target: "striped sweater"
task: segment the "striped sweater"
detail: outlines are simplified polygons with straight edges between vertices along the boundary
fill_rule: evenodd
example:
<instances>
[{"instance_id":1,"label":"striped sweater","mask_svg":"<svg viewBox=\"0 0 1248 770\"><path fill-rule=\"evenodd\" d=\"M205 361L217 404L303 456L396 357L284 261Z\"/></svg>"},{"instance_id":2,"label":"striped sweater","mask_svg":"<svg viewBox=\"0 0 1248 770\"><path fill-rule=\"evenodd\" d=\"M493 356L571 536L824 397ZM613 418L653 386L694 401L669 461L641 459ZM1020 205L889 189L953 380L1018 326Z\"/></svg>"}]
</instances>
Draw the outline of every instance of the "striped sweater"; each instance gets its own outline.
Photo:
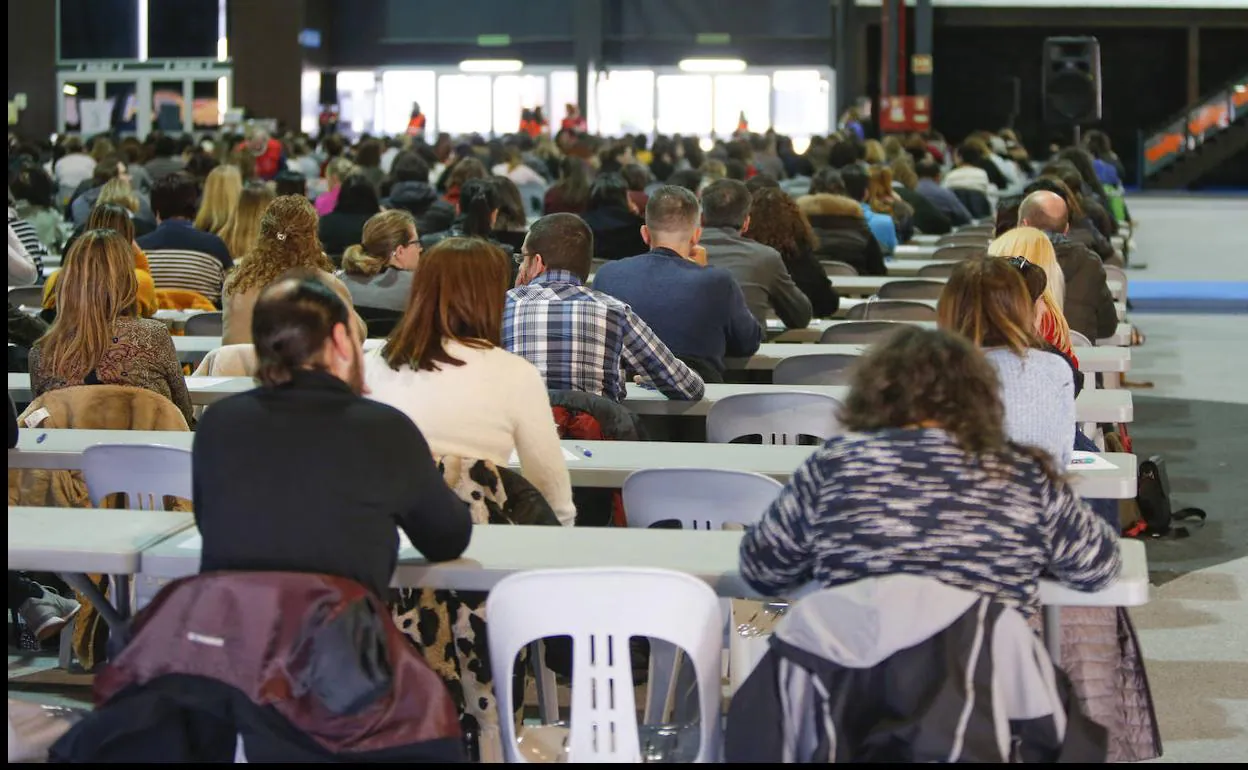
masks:
<instances>
[{"instance_id":1,"label":"striped sweater","mask_svg":"<svg viewBox=\"0 0 1248 770\"><path fill-rule=\"evenodd\" d=\"M1033 462L1020 456L1012 463L983 464L957 447L941 429L889 429L870 434L848 434L829 440L804 463L758 523L748 528L740 552L742 575L753 588L768 595L781 595L811 582L830 587L869 577L896 574L922 575L994 598L1031 616L1038 608L1038 581L1043 573L1081 590L1098 590L1113 581L1120 569L1116 532L1087 509L1065 483L1052 483Z\"/></svg>"}]
</instances>

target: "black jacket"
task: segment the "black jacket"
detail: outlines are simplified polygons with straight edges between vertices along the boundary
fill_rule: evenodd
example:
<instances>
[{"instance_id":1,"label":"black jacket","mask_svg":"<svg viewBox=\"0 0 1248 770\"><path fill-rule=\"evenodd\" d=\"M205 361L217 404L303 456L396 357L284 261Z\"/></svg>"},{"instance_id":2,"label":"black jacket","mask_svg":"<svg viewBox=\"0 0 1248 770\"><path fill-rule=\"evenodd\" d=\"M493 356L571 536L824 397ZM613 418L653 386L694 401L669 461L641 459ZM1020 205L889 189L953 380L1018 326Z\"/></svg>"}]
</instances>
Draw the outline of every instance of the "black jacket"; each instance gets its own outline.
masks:
<instances>
[{"instance_id":1,"label":"black jacket","mask_svg":"<svg viewBox=\"0 0 1248 770\"><path fill-rule=\"evenodd\" d=\"M839 307L839 296L811 248L805 248L793 254L781 253L784 262L797 286L810 300L812 307L812 316L819 318L829 318L835 315Z\"/></svg>"},{"instance_id":2,"label":"black jacket","mask_svg":"<svg viewBox=\"0 0 1248 770\"><path fill-rule=\"evenodd\" d=\"M1063 310L1070 328L1083 334L1093 341L1112 336L1117 329L1118 319L1113 296L1108 287L1106 273L1102 261L1083 245L1062 235L1049 234L1053 242L1057 259L1065 277L1065 294Z\"/></svg>"},{"instance_id":3,"label":"black jacket","mask_svg":"<svg viewBox=\"0 0 1248 770\"><path fill-rule=\"evenodd\" d=\"M1056 762L1104 762L1107 752L1106 730L1080 713L1065 675L1050 661L1040 641L1021 614L985 596L913 575L893 575L822 590L797 602L779 622L765 656L733 697L725 731L726 762Z\"/></svg>"},{"instance_id":4,"label":"black jacket","mask_svg":"<svg viewBox=\"0 0 1248 770\"><path fill-rule=\"evenodd\" d=\"M387 208L406 210L416 218L418 234L434 233L448 230L457 216L454 206L441 198L433 186L425 182L404 181L395 183L383 203Z\"/></svg>"},{"instance_id":5,"label":"black jacket","mask_svg":"<svg viewBox=\"0 0 1248 770\"><path fill-rule=\"evenodd\" d=\"M334 211L320 218L318 228L318 235L326 254L332 256L341 256L351 246L362 242L362 233L365 224L372 215L343 213Z\"/></svg>"},{"instance_id":6,"label":"black jacket","mask_svg":"<svg viewBox=\"0 0 1248 770\"><path fill-rule=\"evenodd\" d=\"M195 518L203 538L201 570L295 571L337 575L356 581L384 596L394 572L399 544L397 528L402 528L415 548L433 562L457 558L468 546L473 526L466 506L446 485L419 430L404 414L388 406L356 395L340 379L323 372L301 370L288 385L250 390L215 403L199 422L193 446L193 489Z\"/></svg>"},{"instance_id":7,"label":"black jacket","mask_svg":"<svg viewBox=\"0 0 1248 770\"><path fill-rule=\"evenodd\" d=\"M593 233L594 243L594 259L615 260L647 253L650 249L641 238L640 229L644 223L643 219L625 208L615 207L605 207L586 212L580 216L589 226Z\"/></svg>"},{"instance_id":8,"label":"black jacket","mask_svg":"<svg viewBox=\"0 0 1248 770\"><path fill-rule=\"evenodd\" d=\"M845 262L855 267L861 275L887 275L880 245L870 231L860 205L847 197L819 194L798 198L799 207L806 213L818 242L813 252L817 260L832 260Z\"/></svg>"}]
</instances>

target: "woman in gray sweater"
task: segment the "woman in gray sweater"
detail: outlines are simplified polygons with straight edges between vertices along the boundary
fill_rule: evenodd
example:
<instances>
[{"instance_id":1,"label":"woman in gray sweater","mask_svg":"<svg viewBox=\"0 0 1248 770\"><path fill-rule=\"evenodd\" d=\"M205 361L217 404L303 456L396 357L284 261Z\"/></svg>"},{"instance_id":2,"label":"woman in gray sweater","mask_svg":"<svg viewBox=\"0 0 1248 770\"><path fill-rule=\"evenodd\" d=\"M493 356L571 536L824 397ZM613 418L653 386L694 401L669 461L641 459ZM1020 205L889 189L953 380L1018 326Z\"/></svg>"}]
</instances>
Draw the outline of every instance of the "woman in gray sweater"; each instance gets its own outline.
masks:
<instances>
[{"instance_id":1,"label":"woman in gray sweater","mask_svg":"<svg viewBox=\"0 0 1248 770\"><path fill-rule=\"evenodd\" d=\"M361 243L349 247L343 255L342 269L339 276L350 292L354 305L358 308L393 311L400 314L406 310L411 289L412 275L421 254L421 248L414 218L407 211L395 209L381 212L371 217L363 227Z\"/></svg>"},{"instance_id":2,"label":"woman in gray sweater","mask_svg":"<svg viewBox=\"0 0 1248 770\"><path fill-rule=\"evenodd\" d=\"M1037 334L1033 316L1034 306L1022 271L1005 258L991 257L965 260L957 266L943 290L938 306L940 328L959 333L984 349L986 358L997 371L1005 413L1005 429L1010 440L1040 448L1047 452L1059 468L1067 468L1072 456L1076 429L1074 381L1069 363L1062 356L1045 351L1045 343ZM1030 271L1041 279L1044 271Z\"/></svg>"}]
</instances>

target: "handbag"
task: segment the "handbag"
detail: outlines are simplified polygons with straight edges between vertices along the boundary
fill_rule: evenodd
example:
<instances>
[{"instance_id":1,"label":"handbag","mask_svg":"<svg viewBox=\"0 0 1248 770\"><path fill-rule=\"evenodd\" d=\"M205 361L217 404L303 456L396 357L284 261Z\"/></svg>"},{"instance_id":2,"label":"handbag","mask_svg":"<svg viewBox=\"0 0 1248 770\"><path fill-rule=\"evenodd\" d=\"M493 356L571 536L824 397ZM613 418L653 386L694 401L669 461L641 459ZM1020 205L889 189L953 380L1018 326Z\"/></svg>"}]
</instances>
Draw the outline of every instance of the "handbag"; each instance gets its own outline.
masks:
<instances>
[{"instance_id":1,"label":"handbag","mask_svg":"<svg viewBox=\"0 0 1248 770\"><path fill-rule=\"evenodd\" d=\"M1136 500L1140 515L1139 521L1125 532L1126 536L1158 538L1169 536L1176 538L1184 538L1190 535L1187 526L1175 526L1175 522L1183 522L1189 520L1203 524L1207 517L1205 510L1191 507L1173 511L1170 496L1170 485L1163 458L1154 455L1139 463Z\"/></svg>"}]
</instances>

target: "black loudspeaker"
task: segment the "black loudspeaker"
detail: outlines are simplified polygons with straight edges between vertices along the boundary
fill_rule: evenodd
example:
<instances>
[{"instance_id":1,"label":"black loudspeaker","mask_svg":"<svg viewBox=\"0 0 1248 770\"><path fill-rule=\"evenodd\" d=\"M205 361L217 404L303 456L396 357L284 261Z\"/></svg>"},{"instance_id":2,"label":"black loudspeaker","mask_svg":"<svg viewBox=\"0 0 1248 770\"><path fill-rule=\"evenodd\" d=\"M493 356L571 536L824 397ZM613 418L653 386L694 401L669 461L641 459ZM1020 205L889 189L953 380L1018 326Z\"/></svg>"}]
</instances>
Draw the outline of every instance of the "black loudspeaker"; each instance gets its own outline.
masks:
<instances>
[{"instance_id":1,"label":"black loudspeaker","mask_svg":"<svg viewBox=\"0 0 1248 770\"><path fill-rule=\"evenodd\" d=\"M1044 121L1051 125L1079 125L1096 122L1101 119L1102 93L1099 43L1095 37L1049 37L1044 42L1042 81Z\"/></svg>"},{"instance_id":2,"label":"black loudspeaker","mask_svg":"<svg viewBox=\"0 0 1248 770\"><path fill-rule=\"evenodd\" d=\"M335 72L322 72L320 78L320 92L319 103L321 106L330 105L338 105L339 103Z\"/></svg>"}]
</instances>

